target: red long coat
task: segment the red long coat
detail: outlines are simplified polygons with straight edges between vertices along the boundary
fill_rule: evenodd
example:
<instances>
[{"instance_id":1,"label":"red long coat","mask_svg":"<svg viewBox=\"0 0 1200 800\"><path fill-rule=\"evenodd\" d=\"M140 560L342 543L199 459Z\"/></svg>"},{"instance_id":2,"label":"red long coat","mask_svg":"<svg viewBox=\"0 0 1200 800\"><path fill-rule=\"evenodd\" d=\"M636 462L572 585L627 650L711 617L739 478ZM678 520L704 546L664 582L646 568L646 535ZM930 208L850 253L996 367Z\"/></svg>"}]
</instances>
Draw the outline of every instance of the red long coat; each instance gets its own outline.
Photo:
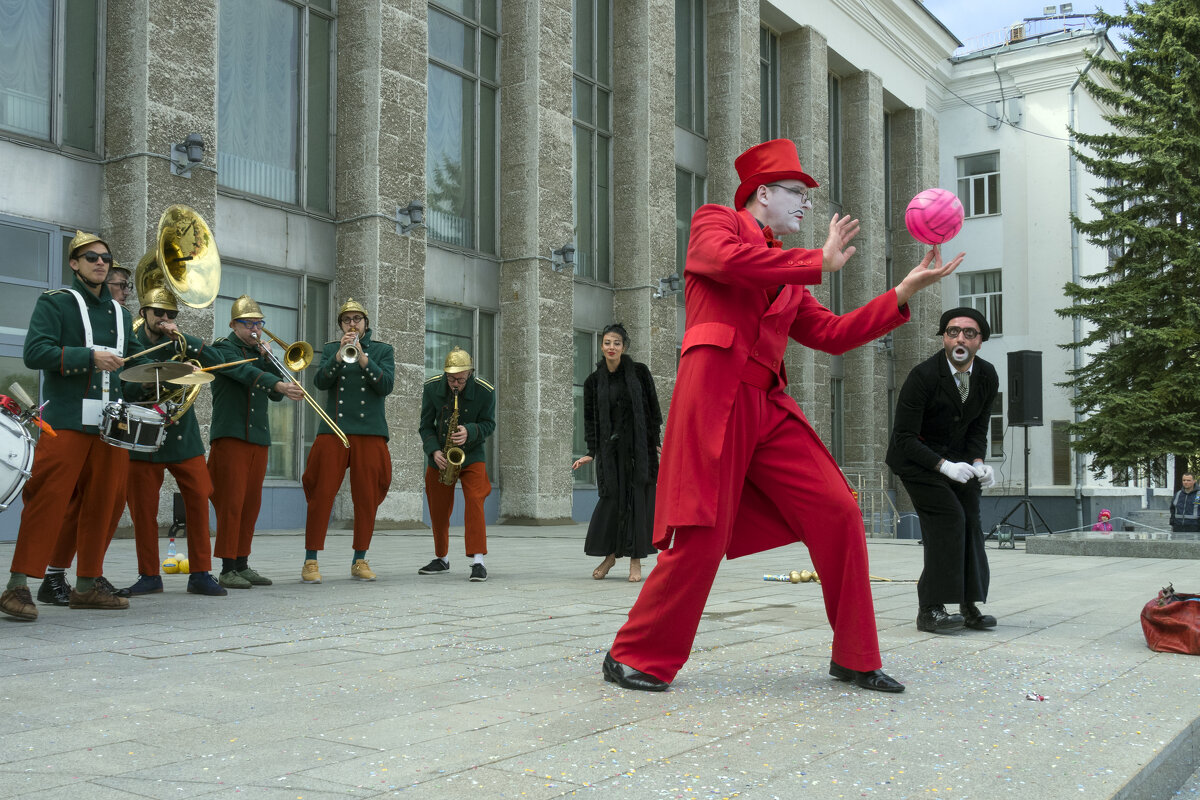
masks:
<instances>
[{"instance_id":1,"label":"red long coat","mask_svg":"<svg viewBox=\"0 0 1200 800\"><path fill-rule=\"evenodd\" d=\"M907 307L900 311L892 289L861 308L840 316L821 305L803 286L822 282L821 250L769 248L762 228L748 211L706 204L693 217L686 266L685 294L687 317L680 363L666 427L656 501L655 544L660 550L669 547L675 528L715 524L717 488L726 428L743 369L750 357L778 371L786 385L782 360L789 337L808 347L832 354L842 353L880 337L910 319ZM733 559L796 541L793 532L779 521L763 498L743 495L728 556ZM810 425L793 399L776 388L771 396L806 426ZM832 458L823 448L821 453L796 453L797 458ZM782 284L783 289L772 303L767 295Z\"/></svg>"}]
</instances>

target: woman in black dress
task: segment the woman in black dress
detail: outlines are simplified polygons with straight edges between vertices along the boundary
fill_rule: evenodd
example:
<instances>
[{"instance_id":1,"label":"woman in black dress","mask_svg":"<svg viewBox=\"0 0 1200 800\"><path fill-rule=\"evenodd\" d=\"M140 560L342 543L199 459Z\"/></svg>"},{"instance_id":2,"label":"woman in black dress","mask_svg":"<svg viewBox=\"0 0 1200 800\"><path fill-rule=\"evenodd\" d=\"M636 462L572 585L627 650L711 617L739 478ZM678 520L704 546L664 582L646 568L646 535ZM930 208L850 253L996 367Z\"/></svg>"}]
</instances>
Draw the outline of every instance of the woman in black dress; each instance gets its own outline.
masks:
<instances>
[{"instance_id":1,"label":"woman in black dress","mask_svg":"<svg viewBox=\"0 0 1200 800\"><path fill-rule=\"evenodd\" d=\"M573 463L573 470L595 460L599 498L591 519L585 543L585 554L604 557L604 561L593 571L593 579L602 580L620 557L630 557L629 582L641 582L641 558L655 552L652 541L656 481L661 450L659 441L662 419L654 382L647 367L625 355L629 337L622 325L616 324L604 328L601 346L604 358L584 383L585 435L589 453Z\"/></svg>"}]
</instances>

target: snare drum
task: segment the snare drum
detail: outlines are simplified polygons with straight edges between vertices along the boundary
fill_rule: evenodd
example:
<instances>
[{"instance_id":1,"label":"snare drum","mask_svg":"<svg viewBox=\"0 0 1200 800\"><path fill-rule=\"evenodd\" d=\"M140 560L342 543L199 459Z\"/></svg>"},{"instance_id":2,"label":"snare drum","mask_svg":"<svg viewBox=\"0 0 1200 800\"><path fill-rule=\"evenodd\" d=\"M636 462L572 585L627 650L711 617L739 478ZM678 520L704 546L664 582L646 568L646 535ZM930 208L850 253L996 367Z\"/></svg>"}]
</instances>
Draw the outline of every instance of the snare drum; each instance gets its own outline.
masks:
<instances>
[{"instance_id":1,"label":"snare drum","mask_svg":"<svg viewBox=\"0 0 1200 800\"><path fill-rule=\"evenodd\" d=\"M34 441L23 425L6 413L0 412L0 511L6 509L19 495L25 483L30 476L34 453Z\"/></svg>"},{"instance_id":2,"label":"snare drum","mask_svg":"<svg viewBox=\"0 0 1200 800\"><path fill-rule=\"evenodd\" d=\"M102 440L113 446L137 452L156 452L165 438L165 421L162 415L154 410L129 404L121 400L108 403L104 406L99 428Z\"/></svg>"}]
</instances>

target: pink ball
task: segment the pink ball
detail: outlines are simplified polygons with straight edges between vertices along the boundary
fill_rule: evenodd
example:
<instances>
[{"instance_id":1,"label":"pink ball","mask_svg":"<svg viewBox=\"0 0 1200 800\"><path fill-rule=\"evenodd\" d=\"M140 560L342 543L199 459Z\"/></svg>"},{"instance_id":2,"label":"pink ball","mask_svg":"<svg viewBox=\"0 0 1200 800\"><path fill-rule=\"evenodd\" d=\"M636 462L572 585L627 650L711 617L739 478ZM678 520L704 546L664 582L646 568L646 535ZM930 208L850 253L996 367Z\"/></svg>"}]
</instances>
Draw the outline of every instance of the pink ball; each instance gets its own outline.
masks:
<instances>
[{"instance_id":1,"label":"pink ball","mask_svg":"<svg viewBox=\"0 0 1200 800\"><path fill-rule=\"evenodd\" d=\"M911 235L919 241L931 245L943 243L953 238L961 229L964 218L964 210L962 204L954 193L940 188L931 188L923 191L916 195L908 205L905 214L905 224Z\"/></svg>"}]
</instances>

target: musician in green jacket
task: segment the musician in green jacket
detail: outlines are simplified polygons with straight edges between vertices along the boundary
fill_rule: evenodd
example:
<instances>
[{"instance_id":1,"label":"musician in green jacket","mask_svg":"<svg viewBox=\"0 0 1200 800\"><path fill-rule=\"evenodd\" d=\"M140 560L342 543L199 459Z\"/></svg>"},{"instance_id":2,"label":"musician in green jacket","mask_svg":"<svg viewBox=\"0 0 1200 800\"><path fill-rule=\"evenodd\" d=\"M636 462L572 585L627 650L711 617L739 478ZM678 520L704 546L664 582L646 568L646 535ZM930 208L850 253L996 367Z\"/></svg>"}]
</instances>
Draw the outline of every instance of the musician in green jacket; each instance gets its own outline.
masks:
<instances>
[{"instance_id":1,"label":"musician in green jacket","mask_svg":"<svg viewBox=\"0 0 1200 800\"><path fill-rule=\"evenodd\" d=\"M213 343L212 347L222 364L252 357L254 361L216 371L213 384L213 419L210 429L210 447L208 469L213 485L212 503L216 512L217 528L214 555L222 560L219 584L226 588L246 589L273 583L248 565L254 531L261 503L261 496L271 438L268 419L268 403L289 399L296 402L304 397L300 385L284 379L283 372L267 354L268 344L261 339L265 319L257 303L247 295L241 295L231 308L230 335Z\"/></svg>"},{"instance_id":2,"label":"musician in green jacket","mask_svg":"<svg viewBox=\"0 0 1200 800\"><path fill-rule=\"evenodd\" d=\"M488 579L483 557L487 552L484 500L491 493L491 483L486 471L484 442L495 430L495 399L493 386L475 376L470 354L455 346L447 356L442 374L426 380L423 390L419 431L427 461L425 486L435 544L435 558L418 572L423 575L445 574L448 570L449 521L453 508L455 483L461 483L464 498L465 546L466 555L473 560L469 580L479 582ZM460 454L462 459L456 477L452 463ZM456 409L458 418L452 430L450 424ZM447 448L460 451L448 458Z\"/></svg>"},{"instance_id":3,"label":"musician in green jacket","mask_svg":"<svg viewBox=\"0 0 1200 800\"><path fill-rule=\"evenodd\" d=\"M308 456L303 481L307 505L305 557L301 573L301 582L315 585L322 581L316 554L323 549L334 500L348 469L354 513L351 578L369 582L377 579L366 558L373 532L377 511L391 484L392 466L388 445L389 433L385 412L385 400L394 387L394 355L392 346L373 339L366 308L350 297L338 312L338 325L343 336L324 345L314 381L316 388L324 393L323 409L346 438L344 444L326 421L322 419Z\"/></svg>"}]
</instances>

